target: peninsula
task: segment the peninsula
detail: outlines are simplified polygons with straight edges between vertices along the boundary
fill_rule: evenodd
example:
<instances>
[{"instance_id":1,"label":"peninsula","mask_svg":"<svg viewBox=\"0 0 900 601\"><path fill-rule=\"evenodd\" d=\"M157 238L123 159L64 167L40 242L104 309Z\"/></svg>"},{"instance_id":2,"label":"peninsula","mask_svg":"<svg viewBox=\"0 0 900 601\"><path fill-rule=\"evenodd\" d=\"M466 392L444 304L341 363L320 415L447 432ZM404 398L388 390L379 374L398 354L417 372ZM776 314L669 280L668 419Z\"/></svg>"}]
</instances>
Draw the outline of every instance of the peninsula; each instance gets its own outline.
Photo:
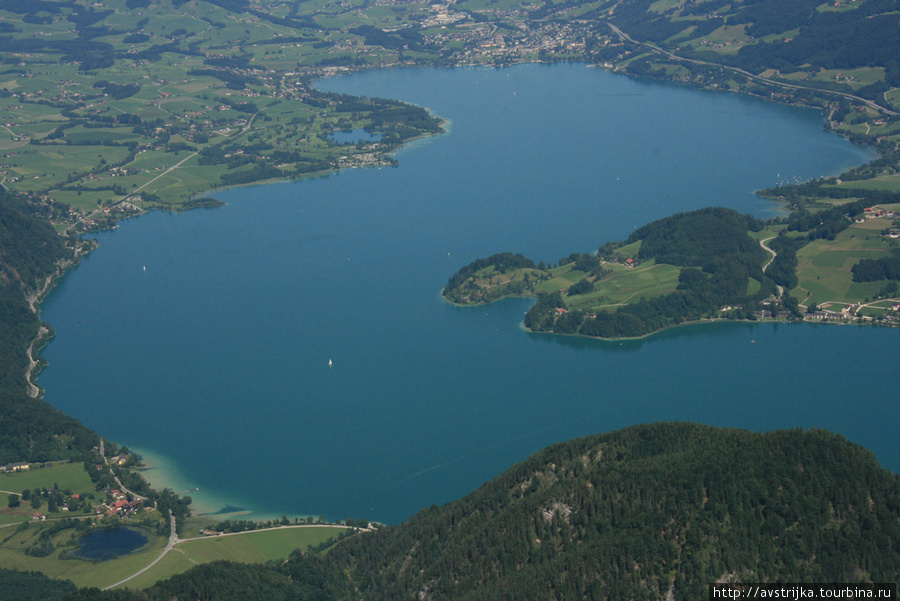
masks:
<instances>
[{"instance_id":1,"label":"peninsula","mask_svg":"<svg viewBox=\"0 0 900 601\"><path fill-rule=\"evenodd\" d=\"M728 209L712 208L667 217L637 229L625 241L604 243L595 253L575 253L549 265L506 252L472 262L451 277L443 291L444 299L460 305L482 304L511 296L534 296L538 300L525 316L524 325L532 331L606 338L641 337L671 326L711 319L768 319L900 325L900 195L881 195L894 203L872 204L872 198L811 208L810 202L797 207L788 217L764 222Z\"/></svg>"}]
</instances>

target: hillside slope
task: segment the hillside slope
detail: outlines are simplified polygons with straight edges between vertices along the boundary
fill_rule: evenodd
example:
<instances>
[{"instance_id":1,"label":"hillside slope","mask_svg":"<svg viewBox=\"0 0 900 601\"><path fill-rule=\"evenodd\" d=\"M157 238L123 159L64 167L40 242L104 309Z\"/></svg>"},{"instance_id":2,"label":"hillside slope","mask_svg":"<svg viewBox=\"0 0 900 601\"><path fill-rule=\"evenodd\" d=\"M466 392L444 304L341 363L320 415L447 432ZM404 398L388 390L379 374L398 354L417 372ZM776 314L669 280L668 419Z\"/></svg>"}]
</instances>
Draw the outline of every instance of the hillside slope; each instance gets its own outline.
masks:
<instances>
[{"instance_id":1,"label":"hillside slope","mask_svg":"<svg viewBox=\"0 0 900 601\"><path fill-rule=\"evenodd\" d=\"M707 583L723 579L775 582L895 580L900 573L900 480L879 467L871 453L825 431L782 431L762 434L687 424L650 424L555 445L529 458L460 501L421 512L401 527L349 541L328 556L342 565L366 599L666 599L705 599Z\"/></svg>"},{"instance_id":2,"label":"hillside slope","mask_svg":"<svg viewBox=\"0 0 900 601\"><path fill-rule=\"evenodd\" d=\"M253 568L254 578L237 577L248 569L220 563L187 572L135 596L142 599L255 599L254 580L284 581L283 597L268 589L269 598L397 600L582 599L706 599L708 583L724 579L748 582L895 582L900 574L900 479L879 466L871 452L826 431L777 431L763 434L684 423L656 423L561 443L538 453L458 501L422 511L406 523L348 539L323 556L295 554L285 565ZM77 598L106 599L81 592Z\"/></svg>"}]
</instances>

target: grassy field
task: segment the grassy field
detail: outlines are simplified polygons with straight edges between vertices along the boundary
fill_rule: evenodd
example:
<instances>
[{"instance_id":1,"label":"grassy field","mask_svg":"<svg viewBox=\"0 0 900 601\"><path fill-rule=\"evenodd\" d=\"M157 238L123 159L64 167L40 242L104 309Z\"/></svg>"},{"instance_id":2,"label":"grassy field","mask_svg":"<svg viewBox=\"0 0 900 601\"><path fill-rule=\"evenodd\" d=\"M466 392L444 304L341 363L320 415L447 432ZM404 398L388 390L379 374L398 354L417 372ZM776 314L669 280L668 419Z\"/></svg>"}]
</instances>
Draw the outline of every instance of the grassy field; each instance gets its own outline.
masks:
<instances>
[{"instance_id":1,"label":"grassy field","mask_svg":"<svg viewBox=\"0 0 900 601\"><path fill-rule=\"evenodd\" d=\"M185 554L175 551L166 554L164 558L150 569L120 586L119 588L127 588L136 590L140 590L148 587L159 581L191 569L195 565Z\"/></svg>"},{"instance_id":2,"label":"grassy field","mask_svg":"<svg viewBox=\"0 0 900 601\"><path fill-rule=\"evenodd\" d=\"M885 93L884 97L891 106L896 107L900 106L900 88L894 88L889 91Z\"/></svg>"},{"instance_id":3,"label":"grassy field","mask_svg":"<svg viewBox=\"0 0 900 601\"><path fill-rule=\"evenodd\" d=\"M862 68L846 70L836 69L827 70L823 69L810 79L816 81L829 82L840 81L856 89L884 80L885 72L883 68L878 67L876 68Z\"/></svg>"},{"instance_id":4,"label":"grassy field","mask_svg":"<svg viewBox=\"0 0 900 601\"><path fill-rule=\"evenodd\" d=\"M849 182L845 183L842 187L854 189L881 190L896 192L900 192L900 175L895 174L877 177L867 180Z\"/></svg>"},{"instance_id":5,"label":"grassy field","mask_svg":"<svg viewBox=\"0 0 900 601\"><path fill-rule=\"evenodd\" d=\"M837 236L835 240L817 240L810 243L798 252L798 264L797 273L801 290L796 289L791 293L803 302L808 294L802 290L809 291L808 303L822 304L836 301L859 302L872 297L884 287L884 282L857 283L852 281L851 267L862 258L876 259L887 255L889 249L898 245L896 240L887 239L878 233L887 222L880 219L873 219L861 224L855 224Z\"/></svg>"},{"instance_id":6,"label":"grassy field","mask_svg":"<svg viewBox=\"0 0 900 601\"><path fill-rule=\"evenodd\" d=\"M263 562L287 558L294 549L305 549L316 546L340 535L342 529L328 526L299 526L206 538L198 540L190 540L178 543L173 551L151 569L123 586L134 589L143 589L160 580L188 570L195 565L220 560L226 560L246 563Z\"/></svg>"},{"instance_id":7,"label":"grassy field","mask_svg":"<svg viewBox=\"0 0 900 601\"><path fill-rule=\"evenodd\" d=\"M97 563L75 559L60 559L60 554L74 547L74 530L64 530L51 539L54 544L65 546L46 557L33 557L25 554L24 550L34 541L42 529L50 526L54 522L49 521L41 523L29 523L25 529L10 526L0 530L0 567L25 571L39 571L51 577L73 580L77 586L89 586L104 587L120 580L139 570L151 562L165 546L167 539L145 531L149 542L137 552L111 560Z\"/></svg>"},{"instance_id":8,"label":"grassy field","mask_svg":"<svg viewBox=\"0 0 900 601\"><path fill-rule=\"evenodd\" d=\"M0 475L0 490L15 492L20 492L27 489L56 487L60 490L70 490L74 492L81 493L93 490L94 486L81 463L66 463L68 464L49 465L43 468L33 466L30 470L26 471Z\"/></svg>"},{"instance_id":9,"label":"grassy field","mask_svg":"<svg viewBox=\"0 0 900 601\"><path fill-rule=\"evenodd\" d=\"M566 302L570 309L603 309L643 298L650 298L671 293L676 289L681 268L649 261L632 267L617 263L605 263L604 268L612 271L594 283L594 290L587 294L566 296ZM570 263L544 272L551 277L534 285L534 293L546 293L565 290L584 278L588 274L574 268L574 263ZM521 280L526 272L534 279L542 272L534 269L521 269L502 274L493 274L493 266L479 272L477 282L483 286L504 284ZM630 257L639 247L639 242L616 251L617 256L620 252Z\"/></svg>"},{"instance_id":10,"label":"grassy field","mask_svg":"<svg viewBox=\"0 0 900 601\"><path fill-rule=\"evenodd\" d=\"M115 559L96 563L77 559L63 559L59 556L76 547L77 532L70 528L53 535L50 539L56 549L46 557L29 556L25 551L37 541L40 533L56 523L52 520L41 522L29 521L23 524L4 525L4 520L0 520L0 567L28 571L39 571L51 577L69 579L79 586L106 587L135 573L156 559L166 544L166 538L148 530L141 529L149 541L136 552ZM307 549L339 537L344 528L328 526L294 526L179 542L167 556L152 568L127 584L129 588L139 589L148 587L157 581L185 571L195 565L218 560L227 560L247 563L286 559L294 549ZM126 521L125 523L137 527L137 520Z\"/></svg>"},{"instance_id":11,"label":"grassy field","mask_svg":"<svg viewBox=\"0 0 900 601\"><path fill-rule=\"evenodd\" d=\"M570 304L576 308L586 308L591 307L602 308L639 300L641 298L651 298L675 292L681 268L665 264L657 264L651 260L633 268L616 265L613 266L613 274L602 279L596 284L593 292L582 297L571 297Z\"/></svg>"}]
</instances>

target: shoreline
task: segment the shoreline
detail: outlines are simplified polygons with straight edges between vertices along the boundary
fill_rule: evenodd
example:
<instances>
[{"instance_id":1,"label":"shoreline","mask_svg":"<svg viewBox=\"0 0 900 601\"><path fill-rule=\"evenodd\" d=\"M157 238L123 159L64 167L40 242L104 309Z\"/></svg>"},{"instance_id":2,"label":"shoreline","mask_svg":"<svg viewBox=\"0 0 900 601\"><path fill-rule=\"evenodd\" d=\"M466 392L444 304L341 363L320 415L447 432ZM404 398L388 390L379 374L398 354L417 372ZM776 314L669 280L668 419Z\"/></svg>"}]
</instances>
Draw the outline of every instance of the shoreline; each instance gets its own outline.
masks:
<instances>
[{"instance_id":1,"label":"shoreline","mask_svg":"<svg viewBox=\"0 0 900 601\"><path fill-rule=\"evenodd\" d=\"M677 324L671 324L659 329L637 337L626 337L608 338L584 335L577 333L560 333L552 331L534 331L525 326L523 321L518 323L519 328L530 334L571 337L610 343L625 341L642 341L666 331L687 326L731 322L735 323L756 324L772 323L779 324L800 324L875 327L882 327L891 328L900 326L881 323L874 320L856 317L865 321L842 319L799 319L787 320L774 318L752 319L733 319L722 317L706 317L698 320L687 321ZM510 295L487 302L478 303L460 304L448 299L441 293L440 297L443 302L454 307L465 308L483 306L516 298L527 298L536 299L537 297L530 295Z\"/></svg>"},{"instance_id":2,"label":"shoreline","mask_svg":"<svg viewBox=\"0 0 900 601\"><path fill-rule=\"evenodd\" d=\"M141 456L144 467L134 469L154 490L170 489L180 496L188 496L192 498L190 519L205 519L213 521L221 521L231 519L252 521L256 522L280 519L282 514L258 509L253 507L239 498L214 490L200 487L181 471L177 462L161 453L143 448L128 447L135 453ZM308 516L288 516L292 517L310 517Z\"/></svg>"}]
</instances>

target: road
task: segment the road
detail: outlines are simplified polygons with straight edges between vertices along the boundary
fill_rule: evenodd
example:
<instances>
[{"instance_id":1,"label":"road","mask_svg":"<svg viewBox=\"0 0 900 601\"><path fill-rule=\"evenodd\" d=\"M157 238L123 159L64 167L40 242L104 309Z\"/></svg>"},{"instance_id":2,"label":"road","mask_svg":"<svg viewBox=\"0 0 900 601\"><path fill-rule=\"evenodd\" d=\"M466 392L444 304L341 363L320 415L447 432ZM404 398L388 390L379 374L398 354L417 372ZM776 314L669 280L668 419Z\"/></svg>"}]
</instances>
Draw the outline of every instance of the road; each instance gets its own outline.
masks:
<instances>
[{"instance_id":1,"label":"road","mask_svg":"<svg viewBox=\"0 0 900 601\"><path fill-rule=\"evenodd\" d=\"M111 206L115 206L122 202L127 198L132 195L139 192L146 187L161 178L167 175L179 167L184 163L198 154L196 151L192 153L174 165L170 167L152 179L138 187ZM105 213L104 209L99 209L88 215L85 220L93 218L101 214ZM84 220L79 220L66 228L65 232L67 233L79 223Z\"/></svg>"},{"instance_id":2,"label":"road","mask_svg":"<svg viewBox=\"0 0 900 601\"><path fill-rule=\"evenodd\" d=\"M140 570L129 576L113 584L103 588L102 590L108 590L119 586L129 581L150 569L163 559L168 552L171 551L178 540L176 532L176 521L174 515L170 514L170 534L168 542L166 546L157 558L156 558L149 564Z\"/></svg>"},{"instance_id":3,"label":"road","mask_svg":"<svg viewBox=\"0 0 900 601\"><path fill-rule=\"evenodd\" d=\"M192 158L198 154L196 151L192 153L174 165L170 167L163 172L147 182L133 190L129 195L133 195L159 179L167 175L171 172L179 167L185 162Z\"/></svg>"},{"instance_id":4,"label":"road","mask_svg":"<svg viewBox=\"0 0 900 601\"><path fill-rule=\"evenodd\" d=\"M770 259L762 268L763 273L765 273L770 264L774 261L778 254L772 249L766 245L766 241L767 242L775 238L777 236L772 236L760 241L759 243L762 248L767 251L772 255ZM783 296L784 292L782 285L777 285L778 293L779 296Z\"/></svg>"},{"instance_id":5,"label":"road","mask_svg":"<svg viewBox=\"0 0 900 601\"><path fill-rule=\"evenodd\" d=\"M224 533L218 536L207 536L195 537L184 539L178 539L176 532L176 524L174 516L170 515L171 525L169 540L164 550L149 564L140 570L129 576L115 583L104 588L103 590L108 590L119 586L146 572L160 561L162 560L165 555L171 551L178 551L183 553L180 549L174 548L178 544L191 541L215 539L220 537L229 536L245 535L259 532L283 529L320 527L342 528L346 528L346 526L331 524L312 524L290 525L271 527L232 533ZM374 529L370 527L368 528L359 528L358 531L373 531ZM196 565L195 561L186 555L187 559Z\"/></svg>"},{"instance_id":6,"label":"road","mask_svg":"<svg viewBox=\"0 0 900 601\"><path fill-rule=\"evenodd\" d=\"M674 60L726 69L738 73L755 81L770 85L788 89L815 91L841 97L862 103L877 111L890 116L896 116L900 114L867 99L847 93L788 83L762 77L736 67L728 66L713 62L681 57L647 42L641 42L632 38L612 23L607 22L610 28L623 39L635 44L641 45L653 51L664 55Z\"/></svg>"}]
</instances>

